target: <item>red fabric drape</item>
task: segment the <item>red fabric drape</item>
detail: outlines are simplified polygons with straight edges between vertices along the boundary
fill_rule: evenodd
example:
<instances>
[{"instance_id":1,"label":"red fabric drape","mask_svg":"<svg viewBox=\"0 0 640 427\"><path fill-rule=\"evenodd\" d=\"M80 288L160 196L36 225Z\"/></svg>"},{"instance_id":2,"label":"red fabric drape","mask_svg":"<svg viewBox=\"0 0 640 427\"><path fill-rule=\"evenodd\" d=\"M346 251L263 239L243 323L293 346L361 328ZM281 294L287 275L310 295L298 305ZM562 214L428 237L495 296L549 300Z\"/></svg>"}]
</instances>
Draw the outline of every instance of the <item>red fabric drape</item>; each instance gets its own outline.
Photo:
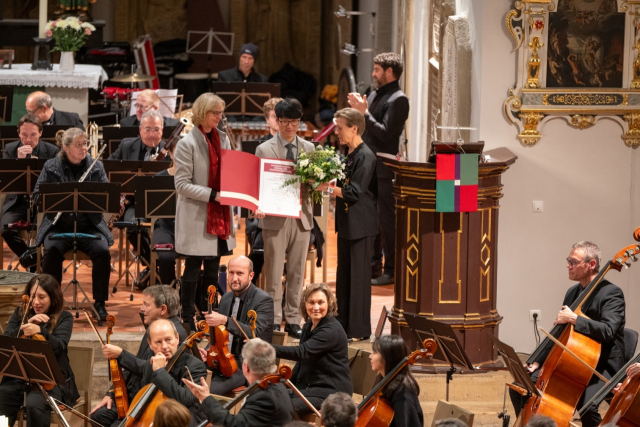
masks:
<instances>
[{"instance_id":1,"label":"red fabric drape","mask_svg":"<svg viewBox=\"0 0 640 427\"><path fill-rule=\"evenodd\" d=\"M229 208L221 205L217 202L209 202L207 206L207 233L216 235L223 240L227 240L230 235L230 217ZM199 129L204 136L208 144L209 158L209 163L208 186L216 191L220 192L220 162L221 146L219 136L215 129L212 130L212 139L211 141L200 125Z\"/></svg>"}]
</instances>

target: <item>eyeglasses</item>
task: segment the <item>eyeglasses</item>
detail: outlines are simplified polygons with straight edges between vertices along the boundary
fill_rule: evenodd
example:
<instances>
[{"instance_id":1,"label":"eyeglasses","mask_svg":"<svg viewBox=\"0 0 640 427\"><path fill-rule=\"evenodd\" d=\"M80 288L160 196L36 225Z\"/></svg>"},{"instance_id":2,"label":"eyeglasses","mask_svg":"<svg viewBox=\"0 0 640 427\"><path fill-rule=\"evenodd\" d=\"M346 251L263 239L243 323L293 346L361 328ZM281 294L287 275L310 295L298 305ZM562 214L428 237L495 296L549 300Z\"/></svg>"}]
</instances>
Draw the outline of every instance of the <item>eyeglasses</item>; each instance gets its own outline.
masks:
<instances>
[{"instance_id":1,"label":"eyeglasses","mask_svg":"<svg viewBox=\"0 0 640 427\"><path fill-rule=\"evenodd\" d=\"M149 133L153 132L154 133L160 133L162 132L162 128L155 128L143 127L145 128L141 128L146 132Z\"/></svg>"},{"instance_id":2,"label":"eyeglasses","mask_svg":"<svg viewBox=\"0 0 640 427\"><path fill-rule=\"evenodd\" d=\"M210 113L214 115L214 116L221 117L223 113L223 111L211 111Z\"/></svg>"},{"instance_id":3,"label":"eyeglasses","mask_svg":"<svg viewBox=\"0 0 640 427\"><path fill-rule=\"evenodd\" d=\"M25 139L29 138L34 139L38 139L39 135L38 133L33 133L29 134L25 133L20 133L19 135L21 139Z\"/></svg>"},{"instance_id":4,"label":"eyeglasses","mask_svg":"<svg viewBox=\"0 0 640 427\"><path fill-rule=\"evenodd\" d=\"M585 261L586 260L575 260L568 258L566 259L567 265L568 265L573 268Z\"/></svg>"},{"instance_id":5,"label":"eyeglasses","mask_svg":"<svg viewBox=\"0 0 640 427\"><path fill-rule=\"evenodd\" d=\"M89 142L85 141L82 143L75 143L69 144L75 148L79 149L86 148L88 147L88 143Z\"/></svg>"},{"instance_id":6,"label":"eyeglasses","mask_svg":"<svg viewBox=\"0 0 640 427\"><path fill-rule=\"evenodd\" d=\"M300 119L292 120L283 120L279 119L278 122L281 125L285 127L290 126L298 126L300 122Z\"/></svg>"},{"instance_id":7,"label":"eyeglasses","mask_svg":"<svg viewBox=\"0 0 640 427\"><path fill-rule=\"evenodd\" d=\"M34 113L43 107L40 107L36 108L36 109L32 111L28 109L26 109L26 112L29 114L36 114Z\"/></svg>"},{"instance_id":8,"label":"eyeglasses","mask_svg":"<svg viewBox=\"0 0 640 427\"><path fill-rule=\"evenodd\" d=\"M134 106L136 110L141 110L146 111L153 107L153 104L148 106L146 106L136 103Z\"/></svg>"}]
</instances>

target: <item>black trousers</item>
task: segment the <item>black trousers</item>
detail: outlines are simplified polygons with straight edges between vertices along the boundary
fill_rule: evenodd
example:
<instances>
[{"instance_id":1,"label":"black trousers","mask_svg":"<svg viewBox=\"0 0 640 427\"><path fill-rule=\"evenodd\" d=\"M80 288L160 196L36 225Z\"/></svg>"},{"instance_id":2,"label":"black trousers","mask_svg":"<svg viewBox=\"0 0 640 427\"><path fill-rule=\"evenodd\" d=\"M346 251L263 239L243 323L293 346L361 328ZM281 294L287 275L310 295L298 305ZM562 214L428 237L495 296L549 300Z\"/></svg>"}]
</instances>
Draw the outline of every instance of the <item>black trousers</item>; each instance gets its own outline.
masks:
<instances>
[{"instance_id":1,"label":"black trousers","mask_svg":"<svg viewBox=\"0 0 640 427\"><path fill-rule=\"evenodd\" d=\"M169 286L175 279L176 255L175 251L156 251L158 257L157 262L159 273L161 283ZM170 244L175 245L175 235L168 230L161 227L156 227L153 232L153 239L154 245L161 244Z\"/></svg>"},{"instance_id":2,"label":"black trousers","mask_svg":"<svg viewBox=\"0 0 640 427\"><path fill-rule=\"evenodd\" d=\"M19 230L5 228L10 224L17 222L20 220L27 221L27 210L25 205L24 209L10 210L5 213L0 220L0 229L2 237L7 244L11 251L19 257L26 251L28 247L27 243L23 241Z\"/></svg>"},{"instance_id":3,"label":"black trousers","mask_svg":"<svg viewBox=\"0 0 640 427\"><path fill-rule=\"evenodd\" d=\"M195 304L202 312L207 306L206 302L208 294L207 290L210 285L218 286L218 272L220 264L220 257L207 257L187 256L185 260L185 268L182 276L181 291L182 318L183 322L188 322L193 319L195 312ZM205 266L202 280L200 280L201 266Z\"/></svg>"},{"instance_id":4,"label":"black trousers","mask_svg":"<svg viewBox=\"0 0 640 427\"><path fill-rule=\"evenodd\" d=\"M145 228L140 231L140 240L141 244L140 253L141 256L148 264L150 260L150 238L149 234L148 229ZM123 215L123 221L131 222L136 223L135 210L135 203L131 203L126 209ZM131 243L135 250L137 250L137 230L132 228L127 229L127 240Z\"/></svg>"},{"instance_id":5,"label":"black trousers","mask_svg":"<svg viewBox=\"0 0 640 427\"><path fill-rule=\"evenodd\" d=\"M384 253L384 267L383 272L394 278L395 254L395 199L392 193L393 189L392 178L378 178L378 211L380 228L380 232L376 238L374 244L374 251L371 259L372 263L381 263Z\"/></svg>"},{"instance_id":6,"label":"black trousers","mask_svg":"<svg viewBox=\"0 0 640 427\"><path fill-rule=\"evenodd\" d=\"M248 385L245 377L242 371L241 364L241 358L236 357L238 365L238 370L230 377L226 377L214 371L212 377L210 387L210 393L218 395L223 395L230 392L236 388Z\"/></svg>"},{"instance_id":7,"label":"black trousers","mask_svg":"<svg viewBox=\"0 0 640 427\"><path fill-rule=\"evenodd\" d=\"M580 399L576 409L579 409L588 401L604 386L604 382L594 375L591 380L585 391ZM598 427L602 420L598 411L598 407L592 406L584 415L581 419L583 427ZM509 394L517 417L527 401L526 396L523 396L511 389L509 389ZM531 375L531 380L536 384L540 372L540 368ZM609 380L613 375L610 373L606 371L601 374Z\"/></svg>"},{"instance_id":8,"label":"black trousers","mask_svg":"<svg viewBox=\"0 0 640 427\"><path fill-rule=\"evenodd\" d=\"M92 287L93 297L96 302L103 302L108 300L111 257L107 240L97 229L77 232L80 232L103 237L103 241L101 240L78 241L77 249L89 256L93 264L92 275ZM45 253L42 262L42 272L51 275L62 284L63 265L65 253L73 249L73 245L72 241L51 240L50 237L59 232L55 227L49 231L44 240L44 244Z\"/></svg>"},{"instance_id":9,"label":"black trousers","mask_svg":"<svg viewBox=\"0 0 640 427\"><path fill-rule=\"evenodd\" d=\"M338 233L338 262L336 276L336 295L338 307L338 318L348 337L353 338L369 337L371 333L370 311L371 307L371 270L370 261L372 256L374 236L353 240L342 239Z\"/></svg>"},{"instance_id":10,"label":"black trousers","mask_svg":"<svg viewBox=\"0 0 640 427\"><path fill-rule=\"evenodd\" d=\"M9 421L8 425L12 426L17 418L17 413L24 403L24 392L27 391L26 404L26 410L27 426L32 427L49 426L51 423L51 409L44 396L40 390L34 391L22 381L14 378L5 377L0 386L0 414L9 417ZM59 387L55 386L48 394L56 399L63 401L62 393Z\"/></svg>"},{"instance_id":11,"label":"black trousers","mask_svg":"<svg viewBox=\"0 0 640 427\"><path fill-rule=\"evenodd\" d=\"M107 427L111 426L116 427L119 423L118 415L115 400L112 404L111 409L108 409L104 406L100 408L90 416L90 418L103 426Z\"/></svg>"},{"instance_id":12,"label":"black trousers","mask_svg":"<svg viewBox=\"0 0 640 427\"><path fill-rule=\"evenodd\" d=\"M292 395L291 400L292 405L295 411L300 418L310 414L313 412L306 404L302 399L295 395ZM324 399L317 397L305 397L313 407L320 410Z\"/></svg>"}]
</instances>

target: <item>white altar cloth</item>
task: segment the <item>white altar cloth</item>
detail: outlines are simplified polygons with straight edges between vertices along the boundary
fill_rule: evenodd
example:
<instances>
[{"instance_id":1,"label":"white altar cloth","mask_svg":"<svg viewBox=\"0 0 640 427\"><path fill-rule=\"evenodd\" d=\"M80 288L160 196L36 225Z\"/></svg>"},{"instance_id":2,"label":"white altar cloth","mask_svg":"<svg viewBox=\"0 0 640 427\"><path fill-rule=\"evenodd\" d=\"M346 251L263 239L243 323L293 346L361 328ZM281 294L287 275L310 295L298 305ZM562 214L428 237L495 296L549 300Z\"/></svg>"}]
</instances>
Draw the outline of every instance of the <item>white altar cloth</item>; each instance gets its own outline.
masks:
<instances>
[{"instance_id":1,"label":"white altar cloth","mask_svg":"<svg viewBox=\"0 0 640 427\"><path fill-rule=\"evenodd\" d=\"M59 71L59 64L53 64L53 70L31 70L31 64L13 64L12 69L0 69L0 85L27 86L43 86L49 88L57 87L62 88L84 89L91 88L97 90L99 89L100 81L104 81L108 80L108 76L104 69L99 65L76 64L73 73L63 73Z\"/></svg>"}]
</instances>

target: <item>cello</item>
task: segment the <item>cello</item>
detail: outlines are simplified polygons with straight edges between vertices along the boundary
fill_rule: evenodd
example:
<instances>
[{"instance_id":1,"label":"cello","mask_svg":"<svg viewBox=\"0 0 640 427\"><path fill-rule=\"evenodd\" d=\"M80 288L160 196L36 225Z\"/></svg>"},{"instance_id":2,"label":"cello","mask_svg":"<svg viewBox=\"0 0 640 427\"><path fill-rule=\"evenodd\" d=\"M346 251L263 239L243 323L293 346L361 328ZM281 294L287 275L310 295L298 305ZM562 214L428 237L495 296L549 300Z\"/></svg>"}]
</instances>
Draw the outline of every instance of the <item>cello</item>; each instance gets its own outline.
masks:
<instances>
[{"instance_id":1,"label":"cello","mask_svg":"<svg viewBox=\"0 0 640 427\"><path fill-rule=\"evenodd\" d=\"M552 329L551 334L564 346L553 345L541 369L536 385L541 392L539 396L532 396L524 406L521 414L523 426L527 424L530 418L535 414L544 415L554 420L559 427L569 426L577 405L591 378L600 358L601 344L585 335L576 332L572 324L559 324ZM630 266L629 259L636 261L636 256L640 251L640 244L627 246L617 253L615 257L604 266L569 308L578 316L583 315L582 309L595 293L607 272L613 269L619 271ZM527 364L533 363L544 351L547 345L553 341L547 337L531 355L527 360ZM640 234L640 228L634 232L634 237Z\"/></svg>"},{"instance_id":2,"label":"cello","mask_svg":"<svg viewBox=\"0 0 640 427\"><path fill-rule=\"evenodd\" d=\"M394 411L388 401L382 397L383 388L407 365L412 365L419 359L432 357L437 349L437 344L435 340L428 338L423 341L423 348L413 352L406 357L385 376L369 393L358 406L358 415L356 420L355 427L388 427L392 422L394 415Z\"/></svg>"},{"instance_id":3,"label":"cello","mask_svg":"<svg viewBox=\"0 0 640 427\"><path fill-rule=\"evenodd\" d=\"M626 378L620 389L615 395L606 413L601 422L600 426L611 425L616 425L619 427L640 427L640 374L632 378ZM634 359L640 359L639 356Z\"/></svg>"},{"instance_id":4,"label":"cello","mask_svg":"<svg viewBox=\"0 0 640 427\"><path fill-rule=\"evenodd\" d=\"M230 377L239 370L234 356L229 350L229 333L225 326L221 325L211 327L204 321L200 321L197 326L200 331L208 335L210 345L207 351L207 365L212 368L216 368L220 373L226 377ZM215 286L211 285L208 289L208 313L211 314L215 305L217 312L217 291Z\"/></svg>"},{"instance_id":5,"label":"cello","mask_svg":"<svg viewBox=\"0 0 640 427\"><path fill-rule=\"evenodd\" d=\"M108 359L110 376L113 386L114 399L119 419L124 418L129 410L129 403L126 384L123 375L122 370L116 359ZM106 335L107 339L106 344L110 344L110 337L113 333L112 329L115 324L117 318L113 315L108 315L105 321L109 324ZM105 344L92 322L87 312L83 310L84 313L92 328L96 334L102 346Z\"/></svg>"}]
</instances>

